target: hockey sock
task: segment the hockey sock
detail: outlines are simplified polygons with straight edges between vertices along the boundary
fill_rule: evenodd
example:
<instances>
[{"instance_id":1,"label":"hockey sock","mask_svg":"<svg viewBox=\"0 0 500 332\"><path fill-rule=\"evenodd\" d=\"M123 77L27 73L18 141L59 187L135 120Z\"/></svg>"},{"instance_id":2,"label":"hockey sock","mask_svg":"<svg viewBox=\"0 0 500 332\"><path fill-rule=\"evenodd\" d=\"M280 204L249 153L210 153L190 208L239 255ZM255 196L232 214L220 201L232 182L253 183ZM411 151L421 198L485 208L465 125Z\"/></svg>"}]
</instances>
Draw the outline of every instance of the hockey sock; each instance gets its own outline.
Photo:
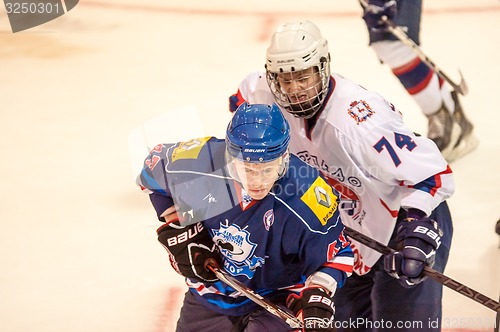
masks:
<instances>
[{"instance_id":1,"label":"hockey sock","mask_svg":"<svg viewBox=\"0 0 500 332\"><path fill-rule=\"evenodd\" d=\"M430 115L436 112L445 104L447 110L453 113L454 108L454 104L450 91L441 78L425 63L419 58L415 54L411 48L400 41L384 41L371 44L374 50L381 61L389 66L394 74L419 106L425 115Z\"/></svg>"}]
</instances>

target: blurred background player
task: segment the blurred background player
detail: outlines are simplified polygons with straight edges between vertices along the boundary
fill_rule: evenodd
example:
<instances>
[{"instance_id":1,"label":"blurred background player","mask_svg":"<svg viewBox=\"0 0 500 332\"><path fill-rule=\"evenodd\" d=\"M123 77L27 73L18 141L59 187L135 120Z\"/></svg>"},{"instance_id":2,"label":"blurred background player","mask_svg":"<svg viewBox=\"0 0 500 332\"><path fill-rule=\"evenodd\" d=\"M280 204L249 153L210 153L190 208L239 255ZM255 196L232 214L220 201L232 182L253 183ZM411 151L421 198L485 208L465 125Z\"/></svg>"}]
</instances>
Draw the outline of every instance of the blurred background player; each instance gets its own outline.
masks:
<instances>
[{"instance_id":1,"label":"blurred background player","mask_svg":"<svg viewBox=\"0 0 500 332\"><path fill-rule=\"evenodd\" d=\"M160 220L167 223L157 230L159 240L170 254L171 264L177 272L185 276L189 290L186 294L177 325L177 331L274 331L291 331L286 323L258 306L242 294L219 281L212 272L205 271L203 264L207 258L214 258L232 276L257 293L283 307L287 307L304 322L305 331L313 331L325 322L328 329L334 326L334 294L352 272L353 253L345 237L338 210L338 194L326 182L319 171L288 152L289 137L289 125L277 105L249 105L244 103L236 111L227 128L225 140L209 137L173 144L162 144L155 147L145 161L144 168L138 179L140 186L147 192Z\"/></svg>"},{"instance_id":2,"label":"blurred background player","mask_svg":"<svg viewBox=\"0 0 500 332\"><path fill-rule=\"evenodd\" d=\"M367 90L350 80L330 71L330 55L327 42L316 25L309 21L300 21L280 25L272 37L266 55L266 73L251 73L240 84L237 92L229 98L231 111L245 101L252 103L278 103L291 126L290 151L323 172L331 185L341 193L340 213L344 224L396 249L397 253L383 257L378 253L352 239L351 246L355 254L354 273L336 293L336 319L343 331L350 330L352 319L359 319L353 330L372 330L373 322L384 322L394 327L400 321L425 323L429 321L437 322L441 319L442 285L424 277L422 271L427 264L442 273L447 262L453 230L451 215L445 200L453 194L455 188L452 171L436 146L430 139L415 134L403 123L401 113L390 103L378 94ZM427 331L440 331L438 327Z\"/></svg>"},{"instance_id":3,"label":"blurred background player","mask_svg":"<svg viewBox=\"0 0 500 332\"><path fill-rule=\"evenodd\" d=\"M364 7L364 13L363 18L368 28L370 45L382 63L388 64L393 73L416 102L428 120L428 129L427 136L435 142L443 155L449 162L461 157L472 151L477 146L478 142L473 135L473 126L465 115L456 91L451 91L447 84L426 64L420 59L412 48L401 41L387 30L386 24L381 20L383 15L400 27L416 44L420 45L419 37L422 8L422 0L367 0L368 6Z\"/></svg>"}]
</instances>

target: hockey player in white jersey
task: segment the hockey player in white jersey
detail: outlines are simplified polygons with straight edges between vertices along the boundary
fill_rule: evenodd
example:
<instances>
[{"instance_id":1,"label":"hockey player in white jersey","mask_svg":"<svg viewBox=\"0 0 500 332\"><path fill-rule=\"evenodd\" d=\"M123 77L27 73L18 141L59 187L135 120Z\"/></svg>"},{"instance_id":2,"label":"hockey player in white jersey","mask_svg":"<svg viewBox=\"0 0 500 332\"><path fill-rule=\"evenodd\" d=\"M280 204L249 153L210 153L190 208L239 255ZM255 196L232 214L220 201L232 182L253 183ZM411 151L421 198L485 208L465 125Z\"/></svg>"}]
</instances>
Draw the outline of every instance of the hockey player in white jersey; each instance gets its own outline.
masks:
<instances>
[{"instance_id":1,"label":"hockey player in white jersey","mask_svg":"<svg viewBox=\"0 0 500 332\"><path fill-rule=\"evenodd\" d=\"M266 55L266 72L251 74L242 81L237 92L230 97L230 107L233 111L241 102L260 103L278 102L291 126L291 151L326 174L331 185L342 193L341 212L344 224L398 250L396 254L385 257L353 240L352 247L355 254L355 273L336 295L337 311L336 317L343 330L369 330L373 327L394 329L399 322L405 322L405 326L423 324L441 319L442 286L434 281L424 278L421 272L426 264L442 272L446 264L452 236L452 220L445 201L455 191L452 172L436 145L430 139L414 134L403 122L401 113L390 103L376 93L367 90L350 80L330 71L330 55L327 42L316 25L308 21L281 25L274 34ZM412 330L399 326L398 331Z\"/></svg>"}]
</instances>

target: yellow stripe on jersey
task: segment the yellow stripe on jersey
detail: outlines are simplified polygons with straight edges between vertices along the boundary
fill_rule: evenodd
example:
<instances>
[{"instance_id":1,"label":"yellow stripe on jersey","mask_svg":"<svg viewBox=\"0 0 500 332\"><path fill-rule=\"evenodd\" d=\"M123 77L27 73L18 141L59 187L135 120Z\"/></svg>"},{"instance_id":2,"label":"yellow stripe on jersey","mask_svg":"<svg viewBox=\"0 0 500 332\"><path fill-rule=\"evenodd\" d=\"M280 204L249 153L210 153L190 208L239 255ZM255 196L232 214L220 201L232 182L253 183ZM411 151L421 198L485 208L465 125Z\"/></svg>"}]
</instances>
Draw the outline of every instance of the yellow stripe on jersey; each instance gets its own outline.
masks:
<instances>
[{"instance_id":1,"label":"yellow stripe on jersey","mask_svg":"<svg viewBox=\"0 0 500 332\"><path fill-rule=\"evenodd\" d=\"M304 194L300 199L310 208L320 221L323 226L325 226L330 218L332 217L337 209L338 204L337 201L337 196L333 193L332 189L322 178L318 177L311 186Z\"/></svg>"},{"instance_id":2,"label":"yellow stripe on jersey","mask_svg":"<svg viewBox=\"0 0 500 332\"><path fill-rule=\"evenodd\" d=\"M186 142L181 142L179 146L173 150L172 155L172 162L181 159L197 159L200 152L202 148L211 137L209 136L202 138L192 139Z\"/></svg>"}]
</instances>

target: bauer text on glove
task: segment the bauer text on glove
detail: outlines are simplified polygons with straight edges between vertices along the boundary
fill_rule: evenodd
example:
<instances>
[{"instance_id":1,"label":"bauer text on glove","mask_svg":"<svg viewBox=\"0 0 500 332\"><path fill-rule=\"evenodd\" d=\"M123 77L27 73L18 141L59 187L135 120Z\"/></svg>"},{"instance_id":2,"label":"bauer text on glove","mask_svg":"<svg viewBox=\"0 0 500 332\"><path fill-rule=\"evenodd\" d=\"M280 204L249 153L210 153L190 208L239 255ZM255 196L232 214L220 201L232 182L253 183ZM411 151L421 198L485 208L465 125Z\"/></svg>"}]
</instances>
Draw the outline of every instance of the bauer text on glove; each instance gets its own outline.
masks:
<instances>
[{"instance_id":1,"label":"bauer text on glove","mask_svg":"<svg viewBox=\"0 0 500 332\"><path fill-rule=\"evenodd\" d=\"M316 331L334 331L334 320L335 308L333 300L323 288L319 287L310 287L305 289L299 294L292 294L287 297L287 306L297 317L303 321L304 326L303 331L309 332Z\"/></svg>"},{"instance_id":2,"label":"bauer text on glove","mask_svg":"<svg viewBox=\"0 0 500 332\"><path fill-rule=\"evenodd\" d=\"M210 258L215 259L216 262L220 262L220 256L218 248L201 222L184 227L182 227L175 223L164 225L158 229L158 241L166 248L170 255L170 262L173 268L180 274L192 280L204 282L214 282L218 280L214 273L205 269L205 261Z\"/></svg>"},{"instance_id":3,"label":"bauer text on glove","mask_svg":"<svg viewBox=\"0 0 500 332\"><path fill-rule=\"evenodd\" d=\"M439 228L436 221L425 217L419 219L414 219L408 218L399 225L396 238L398 242L398 251L384 257L384 265L385 269L389 274L398 279L404 287L411 287L423 281L425 277L423 271L425 266L433 267L435 258L435 254L441 243L442 232Z\"/></svg>"}]
</instances>

